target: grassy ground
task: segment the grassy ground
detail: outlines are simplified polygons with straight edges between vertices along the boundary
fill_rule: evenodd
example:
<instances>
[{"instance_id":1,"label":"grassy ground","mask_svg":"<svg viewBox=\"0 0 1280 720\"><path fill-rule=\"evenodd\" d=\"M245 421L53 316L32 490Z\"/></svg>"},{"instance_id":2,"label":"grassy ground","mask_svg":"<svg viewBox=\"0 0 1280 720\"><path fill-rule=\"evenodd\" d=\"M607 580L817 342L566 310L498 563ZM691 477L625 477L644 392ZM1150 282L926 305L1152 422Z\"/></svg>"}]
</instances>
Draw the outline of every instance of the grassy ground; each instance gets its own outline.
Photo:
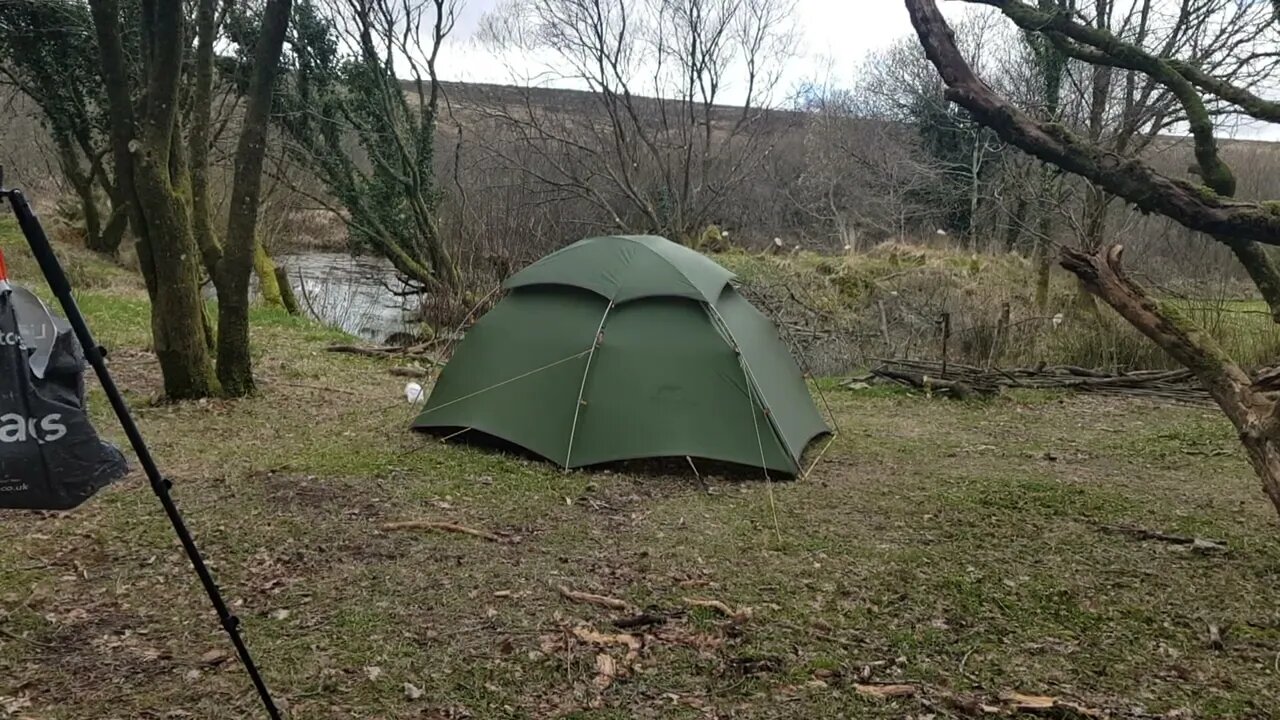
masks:
<instances>
[{"instance_id":1,"label":"grassy ground","mask_svg":"<svg viewBox=\"0 0 1280 720\"><path fill-rule=\"evenodd\" d=\"M1118 713L1206 717L1273 717L1280 704L1280 545L1275 521L1225 422L1212 410L1073 397L1015 396L973 405L877 391L838 391L830 396L842 433L808 481L782 484L710 478L707 493L687 474L561 473L545 464L429 441L406 432L411 412L385 362L323 353L330 332L274 313L254 318L261 395L250 400L157 405L157 368L146 351L146 301L127 276L73 256L83 302L185 511L273 687L296 718L889 718L961 715L1010 691L1060 697ZM235 718L256 716L253 698L152 496L136 474L70 514L7 513L0 525L0 718ZM661 627L634 631L637 651L587 632L618 633L609 622L629 613L566 601L559 585L677 614ZM1184 547L1105 532L1102 525L1128 525L1225 541L1228 552L1203 556ZM385 521L444 520L499 534L501 543L450 533L382 530ZM876 682L912 683L922 688L911 697L876 699L856 687ZM742 613L737 619L685 604L686 598L715 599ZM92 409L105 434L120 438L97 396ZM14 275L30 279L30 263L10 254Z\"/></svg>"}]
</instances>

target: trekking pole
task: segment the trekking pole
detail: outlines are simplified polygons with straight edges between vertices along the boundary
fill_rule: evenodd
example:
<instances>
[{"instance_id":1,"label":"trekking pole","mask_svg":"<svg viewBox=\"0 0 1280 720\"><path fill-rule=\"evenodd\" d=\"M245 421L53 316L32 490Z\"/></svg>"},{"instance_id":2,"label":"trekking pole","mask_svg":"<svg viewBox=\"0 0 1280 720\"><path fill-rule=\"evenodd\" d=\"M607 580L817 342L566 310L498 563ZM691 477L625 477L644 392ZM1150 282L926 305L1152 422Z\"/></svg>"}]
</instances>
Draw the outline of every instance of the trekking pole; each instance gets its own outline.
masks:
<instances>
[{"instance_id":1,"label":"trekking pole","mask_svg":"<svg viewBox=\"0 0 1280 720\"><path fill-rule=\"evenodd\" d=\"M96 343L73 297L69 282L35 213L19 190L3 188L3 171L0 169L0 198L7 198L37 262L51 290L58 300L123 429L148 479L152 490L156 494L220 621L236 650L271 720L280 720L280 713L239 631L239 619L230 612L170 493L172 483L161 474L128 408L107 367L102 349Z\"/></svg>"}]
</instances>

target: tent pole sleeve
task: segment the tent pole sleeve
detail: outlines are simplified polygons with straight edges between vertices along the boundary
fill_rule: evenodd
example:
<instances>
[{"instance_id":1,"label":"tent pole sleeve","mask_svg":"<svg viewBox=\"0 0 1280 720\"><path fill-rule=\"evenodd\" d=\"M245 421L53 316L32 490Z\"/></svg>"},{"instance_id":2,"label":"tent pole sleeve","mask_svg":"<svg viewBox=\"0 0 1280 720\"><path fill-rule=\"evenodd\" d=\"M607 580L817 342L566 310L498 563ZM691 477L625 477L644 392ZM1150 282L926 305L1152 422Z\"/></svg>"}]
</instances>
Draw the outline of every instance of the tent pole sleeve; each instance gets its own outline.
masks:
<instances>
[{"instance_id":1,"label":"tent pole sleeve","mask_svg":"<svg viewBox=\"0 0 1280 720\"><path fill-rule=\"evenodd\" d=\"M610 300L603 313L585 364L583 376L580 386L572 422L564 466L566 470L570 467L571 456L580 412L583 402L586 384L596 348L601 344L603 328L615 302Z\"/></svg>"},{"instance_id":2,"label":"tent pole sleeve","mask_svg":"<svg viewBox=\"0 0 1280 720\"><path fill-rule=\"evenodd\" d=\"M280 714L268 689L239 631L239 619L230 612L170 493L171 482L161 474L126 404L107 367L104 357L74 299L69 282L37 217L19 190L0 190L0 196L7 196L15 215L46 281L59 302L121 425L139 461L206 593L254 685L268 716L273 720L279 720Z\"/></svg>"}]
</instances>

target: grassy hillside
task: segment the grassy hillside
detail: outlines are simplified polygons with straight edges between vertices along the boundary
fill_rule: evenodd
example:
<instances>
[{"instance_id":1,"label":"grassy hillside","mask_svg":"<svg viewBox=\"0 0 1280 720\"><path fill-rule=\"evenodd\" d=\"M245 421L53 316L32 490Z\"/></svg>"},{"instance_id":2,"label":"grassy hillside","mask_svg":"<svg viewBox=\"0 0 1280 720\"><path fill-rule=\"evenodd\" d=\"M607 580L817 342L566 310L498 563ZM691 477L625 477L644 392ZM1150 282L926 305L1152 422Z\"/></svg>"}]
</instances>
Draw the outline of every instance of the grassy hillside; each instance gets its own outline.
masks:
<instances>
[{"instance_id":1,"label":"grassy hillside","mask_svg":"<svg viewBox=\"0 0 1280 720\"><path fill-rule=\"evenodd\" d=\"M1194 717L1268 717L1280 703L1280 612L1271 600L1280 578L1276 523L1225 421L1209 410L1087 398L1017 395L982 403L958 403L896 393L837 392L829 397L842 433L805 481L767 484L753 477L708 477L705 491L686 470L562 472L543 463L426 440L405 431L412 412L386 362L325 353L333 332L271 313L255 313L255 354L263 392L253 399L169 405L153 403L160 381L146 345L146 300L129 275L64 248L90 320L109 346L118 375L271 684L296 718L772 718L954 716L1009 692L1056 696L1123 714L1189 712ZM70 513L5 513L0 526L0 718L255 718L254 701L152 496L136 475ZM594 633L614 635L620 613L563 599L559 587L608 595L670 616L664 625L630 631L636 652ZM1118 524L1222 540L1230 550L1211 556L1107 531ZM459 534L385 530L383 523L411 519L447 520L501 535L500 544ZM14 276L36 285L9 226L0 228ZM96 393L91 399L96 424L111 438L120 436ZM912 696L877 698L873 683L910 684ZM716 599L740 615L734 619L686 600Z\"/></svg>"},{"instance_id":2,"label":"grassy hillside","mask_svg":"<svg viewBox=\"0 0 1280 720\"><path fill-rule=\"evenodd\" d=\"M1056 268L1052 274L1048 306L1042 310L1035 303L1035 271L1029 261L1015 255L984 255L888 243L865 253L832 256L803 252L778 257L742 252L721 253L716 259L736 272L759 305L781 321L790 339L811 356L816 374L844 373L851 367L869 365L878 357L940 358L943 350L941 317L949 313L951 332L946 348L951 361L978 365L1031 366L1040 363L1126 369L1177 367L1174 362L1107 308L1089 301L1084 306L1074 278ZM1242 291L1221 297L1166 297L1199 323L1237 360L1247 367L1270 366L1280 357L1280 328L1271 322L1265 306Z\"/></svg>"}]
</instances>

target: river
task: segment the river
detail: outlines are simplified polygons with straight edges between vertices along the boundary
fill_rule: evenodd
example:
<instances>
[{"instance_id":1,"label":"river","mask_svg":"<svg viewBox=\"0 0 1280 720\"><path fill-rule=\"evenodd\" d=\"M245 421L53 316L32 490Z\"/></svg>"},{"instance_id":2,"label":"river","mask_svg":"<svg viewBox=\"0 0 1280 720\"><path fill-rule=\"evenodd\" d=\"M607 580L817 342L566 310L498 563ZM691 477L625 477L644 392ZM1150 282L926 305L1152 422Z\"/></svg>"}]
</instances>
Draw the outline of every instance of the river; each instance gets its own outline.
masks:
<instances>
[{"instance_id":1,"label":"river","mask_svg":"<svg viewBox=\"0 0 1280 720\"><path fill-rule=\"evenodd\" d=\"M277 257L277 262L287 268L290 282L304 312L327 325L334 327L373 343L385 343L393 334L411 331L417 305L416 299L398 297L395 291L403 287L390 263L380 257L366 256L354 257L346 253L308 252Z\"/></svg>"}]
</instances>

